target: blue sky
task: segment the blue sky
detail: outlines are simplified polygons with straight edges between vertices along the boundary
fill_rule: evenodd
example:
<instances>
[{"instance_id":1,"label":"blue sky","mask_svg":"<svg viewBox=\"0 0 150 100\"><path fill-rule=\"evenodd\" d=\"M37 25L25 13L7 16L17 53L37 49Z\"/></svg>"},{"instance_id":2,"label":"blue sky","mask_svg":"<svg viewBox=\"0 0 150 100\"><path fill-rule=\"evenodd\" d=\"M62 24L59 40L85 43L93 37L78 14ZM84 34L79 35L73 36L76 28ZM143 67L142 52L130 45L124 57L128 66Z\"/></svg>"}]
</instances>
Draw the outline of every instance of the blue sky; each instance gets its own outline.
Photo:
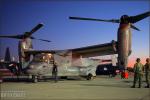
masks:
<instances>
[{"instance_id":1,"label":"blue sky","mask_svg":"<svg viewBox=\"0 0 150 100\"><path fill-rule=\"evenodd\" d=\"M74 1L76 0L64 0L60 1L56 0L17 0L0 0L0 11L1 15L0 20L0 35L5 34L5 35L22 34L23 32L30 31L36 24L40 23L44 23L44 27L37 31L33 36L38 38L47 39L52 41L51 43L47 43L35 40L33 42L34 49L64 49L81 47L111 42L113 40L117 40L117 32L118 24L99 22L89 21L69 20L68 17L71 16L89 17L94 18L111 19L116 18L120 18L122 15L127 14L132 16L148 11L150 8L150 2L147 0L139 1L141 0L98 0L91 1L89 0ZM135 24L141 31L132 30L132 53L131 57L149 57L149 26L150 20L147 18ZM0 39L0 58L3 58L5 51L6 47L10 47L12 57L13 56L17 56L17 46L18 41L13 39Z\"/></svg>"}]
</instances>

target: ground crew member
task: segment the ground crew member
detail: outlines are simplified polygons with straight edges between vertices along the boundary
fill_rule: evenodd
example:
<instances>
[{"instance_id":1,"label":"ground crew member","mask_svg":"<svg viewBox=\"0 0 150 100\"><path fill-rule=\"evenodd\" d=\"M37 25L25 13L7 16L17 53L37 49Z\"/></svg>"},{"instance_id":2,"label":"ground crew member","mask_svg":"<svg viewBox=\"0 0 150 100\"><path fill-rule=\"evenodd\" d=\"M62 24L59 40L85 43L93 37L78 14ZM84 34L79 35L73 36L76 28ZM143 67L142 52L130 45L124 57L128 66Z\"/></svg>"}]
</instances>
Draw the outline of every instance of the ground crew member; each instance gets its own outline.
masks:
<instances>
[{"instance_id":1,"label":"ground crew member","mask_svg":"<svg viewBox=\"0 0 150 100\"><path fill-rule=\"evenodd\" d=\"M56 83L58 81L57 76L58 72L57 65L55 62L52 69L52 76L54 79Z\"/></svg>"},{"instance_id":2,"label":"ground crew member","mask_svg":"<svg viewBox=\"0 0 150 100\"><path fill-rule=\"evenodd\" d=\"M146 82L147 86L145 87L148 88L150 87L150 82L149 84L150 80L150 58L147 58L146 61L146 63L144 67L145 74Z\"/></svg>"},{"instance_id":3,"label":"ground crew member","mask_svg":"<svg viewBox=\"0 0 150 100\"><path fill-rule=\"evenodd\" d=\"M137 80L139 80L139 88L141 88L141 85L142 73L143 66L140 62L140 58L137 58L136 63L134 65L134 80L132 88L136 88L135 87Z\"/></svg>"}]
</instances>

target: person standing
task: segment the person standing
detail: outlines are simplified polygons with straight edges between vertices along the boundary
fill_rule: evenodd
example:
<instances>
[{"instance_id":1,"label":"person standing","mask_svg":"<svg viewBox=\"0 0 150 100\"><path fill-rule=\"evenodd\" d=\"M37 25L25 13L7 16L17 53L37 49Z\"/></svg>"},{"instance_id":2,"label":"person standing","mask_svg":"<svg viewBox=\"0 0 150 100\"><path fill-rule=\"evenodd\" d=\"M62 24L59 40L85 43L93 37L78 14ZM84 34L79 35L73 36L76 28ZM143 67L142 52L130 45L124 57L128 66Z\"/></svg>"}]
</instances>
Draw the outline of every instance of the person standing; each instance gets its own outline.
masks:
<instances>
[{"instance_id":1,"label":"person standing","mask_svg":"<svg viewBox=\"0 0 150 100\"><path fill-rule=\"evenodd\" d=\"M145 74L146 84L147 84L146 88L149 88L150 86L150 58L147 58L146 61L146 63L144 67Z\"/></svg>"},{"instance_id":2,"label":"person standing","mask_svg":"<svg viewBox=\"0 0 150 100\"><path fill-rule=\"evenodd\" d=\"M142 74L143 70L142 72L143 66L140 62L140 58L138 58L137 57L136 62L134 65L134 79L132 88L136 88L135 87L137 80L139 80L139 88L141 88L141 86Z\"/></svg>"},{"instance_id":3,"label":"person standing","mask_svg":"<svg viewBox=\"0 0 150 100\"><path fill-rule=\"evenodd\" d=\"M52 76L54 79L56 83L58 80L57 78L58 70L56 62L55 62L52 69Z\"/></svg>"}]
</instances>

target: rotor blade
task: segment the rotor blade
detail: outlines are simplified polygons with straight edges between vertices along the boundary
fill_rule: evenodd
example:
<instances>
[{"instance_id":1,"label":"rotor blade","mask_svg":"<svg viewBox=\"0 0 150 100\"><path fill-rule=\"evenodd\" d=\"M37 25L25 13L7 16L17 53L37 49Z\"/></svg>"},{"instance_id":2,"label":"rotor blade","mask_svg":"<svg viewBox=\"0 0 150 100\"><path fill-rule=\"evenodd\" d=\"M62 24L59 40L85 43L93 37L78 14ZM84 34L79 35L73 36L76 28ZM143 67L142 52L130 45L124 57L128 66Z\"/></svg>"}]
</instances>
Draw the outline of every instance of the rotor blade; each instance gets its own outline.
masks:
<instances>
[{"instance_id":1,"label":"rotor blade","mask_svg":"<svg viewBox=\"0 0 150 100\"><path fill-rule=\"evenodd\" d=\"M29 37L35 32L43 26L43 24L41 23L39 24L33 28L30 32L26 32L24 35L28 37Z\"/></svg>"},{"instance_id":2,"label":"rotor blade","mask_svg":"<svg viewBox=\"0 0 150 100\"><path fill-rule=\"evenodd\" d=\"M47 42L51 42L51 41L43 39L36 39L39 40Z\"/></svg>"},{"instance_id":3,"label":"rotor blade","mask_svg":"<svg viewBox=\"0 0 150 100\"><path fill-rule=\"evenodd\" d=\"M86 20L97 21L110 22L115 23L119 23L121 21L118 19L106 20L101 19L89 18L77 17L69 17L69 19L82 20Z\"/></svg>"},{"instance_id":4,"label":"rotor blade","mask_svg":"<svg viewBox=\"0 0 150 100\"><path fill-rule=\"evenodd\" d=\"M47 42L51 42L51 41L43 39L39 39L32 37L30 38L32 39L39 40Z\"/></svg>"},{"instance_id":5,"label":"rotor blade","mask_svg":"<svg viewBox=\"0 0 150 100\"><path fill-rule=\"evenodd\" d=\"M129 19L130 24L131 23L135 23L149 16L150 16L150 11L146 12L135 16L130 16Z\"/></svg>"},{"instance_id":6,"label":"rotor blade","mask_svg":"<svg viewBox=\"0 0 150 100\"><path fill-rule=\"evenodd\" d=\"M11 38L18 39L22 39L23 36L21 35L12 35L8 36L0 36L0 38Z\"/></svg>"},{"instance_id":7,"label":"rotor blade","mask_svg":"<svg viewBox=\"0 0 150 100\"><path fill-rule=\"evenodd\" d=\"M132 24L131 23L131 28L136 30L139 31L141 30L139 29Z\"/></svg>"}]
</instances>

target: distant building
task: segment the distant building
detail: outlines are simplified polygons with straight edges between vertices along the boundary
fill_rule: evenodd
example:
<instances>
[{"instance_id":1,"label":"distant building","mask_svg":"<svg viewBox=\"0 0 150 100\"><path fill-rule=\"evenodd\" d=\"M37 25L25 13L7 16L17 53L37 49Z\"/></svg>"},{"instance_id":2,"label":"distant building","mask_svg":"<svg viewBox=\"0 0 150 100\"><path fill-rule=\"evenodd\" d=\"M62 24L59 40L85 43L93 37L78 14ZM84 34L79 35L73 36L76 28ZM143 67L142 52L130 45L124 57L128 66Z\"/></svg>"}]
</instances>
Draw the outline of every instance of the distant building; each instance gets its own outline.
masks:
<instances>
[{"instance_id":1,"label":"distant building","mask_svg":"<svg viewBox=\"0 0 150 100\"><path fill-rule=\"evenodd\" d=\"M9 62L11 62L11 59L9 47L7 47L6 50L5 54L5 58L4 61Z\"/></svg>"}]
</instances>

